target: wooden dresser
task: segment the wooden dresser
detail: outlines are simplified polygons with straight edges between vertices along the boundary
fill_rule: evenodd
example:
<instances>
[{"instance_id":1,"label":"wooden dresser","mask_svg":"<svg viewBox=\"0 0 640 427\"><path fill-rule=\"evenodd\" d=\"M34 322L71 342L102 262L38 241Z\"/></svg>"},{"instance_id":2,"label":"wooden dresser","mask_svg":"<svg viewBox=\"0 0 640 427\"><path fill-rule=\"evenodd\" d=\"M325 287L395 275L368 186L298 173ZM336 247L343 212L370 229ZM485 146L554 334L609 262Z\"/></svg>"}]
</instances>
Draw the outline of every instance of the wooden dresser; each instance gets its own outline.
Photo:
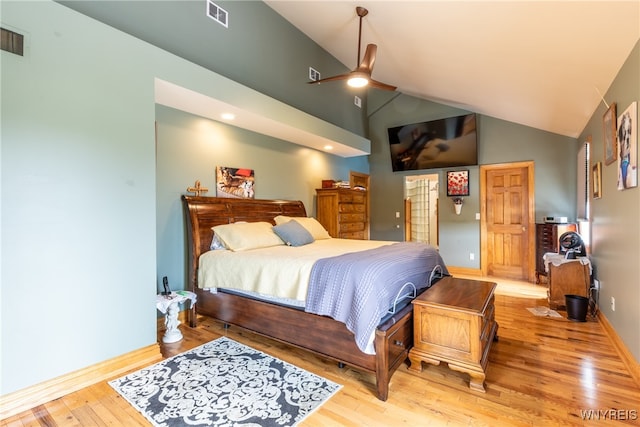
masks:
<instances>
[{"instance_id":1,"label":"wooden dresser","mask_svg":"<svg viewBox=\"0 0 640 427\"><path fill-rule=\"evenodd\" d=\"M576 224L563 224L541 223L536 223L536 268L535 273L536 283L540 283L540 276L547 276L547 272L545 270L545 266L543 258L544 254L550 252L558 252L559 247L558 242L559 237L564 233L568 231L577 231L577 227Z\"/></svg>"},{"instance_id":2,"label":"wooden dresser","mask_svg":"<svg viewBox=\"0 0 640 427\"><path fill-rule=\"evenodd\" d=\"M330 188L326 189L317 189L317 219L325 228L331 236L336 238L359 239L369 239L368 202L368 195L367 191L341 188Z\"/></svg>"},{"instance_id":3,"label":"wooden dresser","mask_svg":"<svg viewBox=\"0 0 640 427\"><path fill-rule=\"evenodd\" d=\"M497 284L490 282L445 277L419 296L413 301L414 319L414 347L409 351L410 369L418 372L422 371L422 362L438 365L442 362L446 362L450 369L470 374L470 389L484 392L485 371L491 346L497 335L498 324L495 320L494 290Z\"/></svg>"}]
</instances>

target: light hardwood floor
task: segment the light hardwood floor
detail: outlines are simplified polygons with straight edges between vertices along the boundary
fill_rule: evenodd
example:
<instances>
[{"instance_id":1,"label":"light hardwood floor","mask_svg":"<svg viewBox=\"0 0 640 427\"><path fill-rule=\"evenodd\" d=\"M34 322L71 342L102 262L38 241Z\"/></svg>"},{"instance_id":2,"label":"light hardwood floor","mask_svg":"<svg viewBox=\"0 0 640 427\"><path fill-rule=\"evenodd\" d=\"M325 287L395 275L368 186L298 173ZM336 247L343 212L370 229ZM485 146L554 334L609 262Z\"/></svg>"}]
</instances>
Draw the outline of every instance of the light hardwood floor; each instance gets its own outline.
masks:
<instances>
[{"instance_id":1,"label":"light hardwood floor","mask_svg":"<svg viewBox=\"0 0 640 427\"><path fill-rule=\"evenodd\" d=\"M410 372L404 364L392 377L389 400L383 403L374 397L374 377L349 368L340 369L336 364L305 352L235 328L226 330L218 322L202 317L196 329L180 325L185 337L181 342L162 346L163 356L168 357L224 335L344 385L341 390L300 425L308 426L525 426L640 425L640 392L599 322L591 318L585 323L571 322L567 320L535 317L526 308L546 305L544 286L499 280L496 296L496 318L499 324L499 339L492 347L487 371L486 394L468 389L468 377L464 374L449 370L446 366L426 366L421 373ZM104 381L95 385L29 410L0 422L0 426L56 426L149 425L146 420Z\"/></svg>"}]
</instances>

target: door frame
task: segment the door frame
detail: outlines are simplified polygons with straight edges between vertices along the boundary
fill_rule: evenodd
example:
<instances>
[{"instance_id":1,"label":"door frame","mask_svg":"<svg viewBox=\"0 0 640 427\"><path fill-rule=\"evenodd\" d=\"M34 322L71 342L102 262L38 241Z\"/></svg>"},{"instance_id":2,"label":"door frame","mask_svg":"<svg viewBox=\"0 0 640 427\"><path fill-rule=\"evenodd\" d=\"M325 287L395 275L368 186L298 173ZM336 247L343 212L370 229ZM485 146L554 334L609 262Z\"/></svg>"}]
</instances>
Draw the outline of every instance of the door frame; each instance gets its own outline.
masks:
<instances>
[{"instance_id":1,"label":"door frame","mask_svg":"<svg viewBox=\"0 0 640 427\"><path fill-rule=\"evenodd\" d=\"M480 237L481 251L481 267L482 275L486 276L488 272L487 247L487 225L486 221L487 215L487 171L516 168L526 168L527 172L528 186L527 190L528 194L528 202L529 210L527 214L529 225L528 230L526 230L529 243L527 253L528 259L533 262L529 262L529 270L527 273L529 283L535 281L535 190L535 166L533 161L527 161L523 162L505 163L498 164L480 165L480 201L481 223Z\"/></svg>"}]
</instances>

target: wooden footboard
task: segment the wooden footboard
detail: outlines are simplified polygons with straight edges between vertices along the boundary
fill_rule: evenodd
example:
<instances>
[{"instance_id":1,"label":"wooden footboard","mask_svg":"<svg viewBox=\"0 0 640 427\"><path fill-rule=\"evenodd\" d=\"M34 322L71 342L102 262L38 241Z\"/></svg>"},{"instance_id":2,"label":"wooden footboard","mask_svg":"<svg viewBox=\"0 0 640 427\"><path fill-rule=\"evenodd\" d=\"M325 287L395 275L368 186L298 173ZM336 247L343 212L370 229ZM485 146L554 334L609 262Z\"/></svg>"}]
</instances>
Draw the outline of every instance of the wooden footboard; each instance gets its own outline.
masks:
<instances>
[{"instance_id":1,"label":"wooden footboard","mask_svg":"<svg viewBox=\"0 0 640 427\"><path fill-rule=\"evenodd\" d=\"M410 304L401 310L391 319L378 327L376 331L375 347L376 349L376 375L377 395L380 400L386 401L388 396L389 386L390 381L393 374L408 357L408 354L413 345L413 316L412 305Z\"/></svg>"}]
</instances>

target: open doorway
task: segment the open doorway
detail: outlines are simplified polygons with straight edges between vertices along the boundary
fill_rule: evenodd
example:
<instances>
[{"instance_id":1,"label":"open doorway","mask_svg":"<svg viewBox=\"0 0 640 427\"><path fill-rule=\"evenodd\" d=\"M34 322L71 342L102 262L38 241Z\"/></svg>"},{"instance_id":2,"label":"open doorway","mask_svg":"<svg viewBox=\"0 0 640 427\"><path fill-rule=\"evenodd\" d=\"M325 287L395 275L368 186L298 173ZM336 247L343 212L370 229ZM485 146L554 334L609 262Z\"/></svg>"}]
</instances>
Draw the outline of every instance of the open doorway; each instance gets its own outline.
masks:
<instances>
[{"instance_id":1,"label":"open doorway","mask_svg":"<svg viewBox=\"0 0 640 427\"><path fill-rule=\"evenodd\" d=\"M405 177L404 188L405 210L405 241L411 241L428 243L437 248L438 244L438 174L430 174L428 175L415 175Z\"/></svg>"}]
</instances>

